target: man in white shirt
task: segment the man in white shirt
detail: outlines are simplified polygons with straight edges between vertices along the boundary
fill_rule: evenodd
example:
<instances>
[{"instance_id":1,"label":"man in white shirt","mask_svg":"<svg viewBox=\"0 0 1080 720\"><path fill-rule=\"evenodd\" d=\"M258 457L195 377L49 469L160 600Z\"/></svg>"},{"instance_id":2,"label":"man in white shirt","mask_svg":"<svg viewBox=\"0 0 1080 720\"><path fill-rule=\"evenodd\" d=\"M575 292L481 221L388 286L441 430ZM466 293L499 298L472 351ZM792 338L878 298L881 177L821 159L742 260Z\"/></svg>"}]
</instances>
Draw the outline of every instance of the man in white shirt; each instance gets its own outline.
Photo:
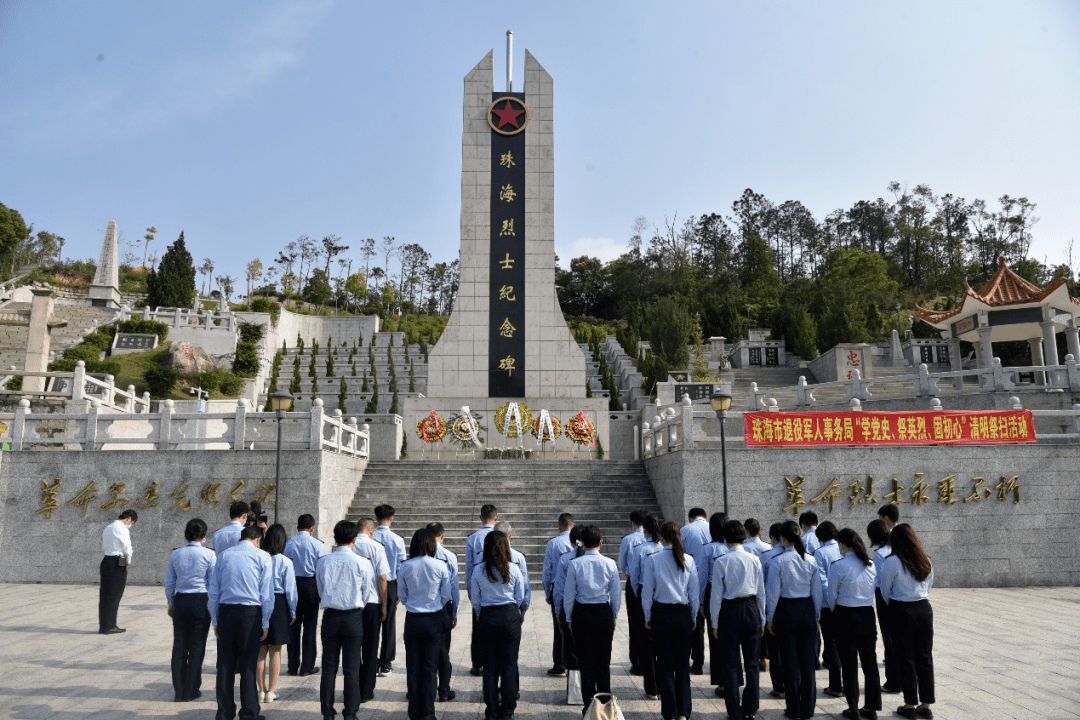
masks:
<instances>
[{"instance_id":1,"label":"man in white shirt","mask_svg":"<svg viewBox=\"0 0 1080 720\"><path fill-rule=\"evenodd\" d=\"M131 563L132 551L129 529L137 520L137 512L132 509L123 511L118 519L104 529L102 537L103 557L100 567L99 624L99 633L106 635L124 633L125 629L117 627L118 608L126 586L127 570Z\"/></svg>"}]
</instances>

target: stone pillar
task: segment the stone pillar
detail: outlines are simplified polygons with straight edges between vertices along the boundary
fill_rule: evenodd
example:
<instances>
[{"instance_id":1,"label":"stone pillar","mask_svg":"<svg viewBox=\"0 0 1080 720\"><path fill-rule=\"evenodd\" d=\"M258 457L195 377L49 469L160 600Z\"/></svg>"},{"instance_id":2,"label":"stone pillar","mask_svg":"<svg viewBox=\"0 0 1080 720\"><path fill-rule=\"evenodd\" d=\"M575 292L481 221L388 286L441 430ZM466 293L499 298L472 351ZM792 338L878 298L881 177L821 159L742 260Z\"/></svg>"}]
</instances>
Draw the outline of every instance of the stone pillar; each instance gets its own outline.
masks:
<instances>
[{"instance_id":1,"label":"stone pillar","mask_svg":"<svg viewBox=\"0 0 1080 720\"><path fill-rule=\"evenodd\" d=\"M976 346L980 368L990 368L992 365L993 353L991 335L992 337L992 329L988 326L982 326L977 329L979 340Z\"/></svg>"},{"instance_id":2,"label":"stone pillar","mask_svg":"<svg viewBox=\"0 0 1080 720\"><path fill-rule=\"evenodd\" d=\"M118 268L119 264L118 247L118 235L117 226L115 220L110 220L107 228L93 282L89 290L89 296L94 306L114 308L120 307L121 295L119 291Z\"/></svg>"},{"instance_id":3,"label":"stone pillar","mask_svg":"<svg viewBox=\"0 0 1080 720\"><path fill-rule=\"evenodd\" d=\"M35 287L30 291L33 293L24 372L43 372L47 370L50 347L50 341L48 321L52 313L56 296L53 290ZM25 377L22 390L32 392L44 392L46 377Z\"/></svg>"},{"instance_id":4,"label":"stone pillar","mask_svg":"<svg viewBox=\"0 0 1080 720\"><path fill-rule=\"evenodd\" d=\"M1032 366L1040 367L1045 365L1042 341L1040 338L1032 338L1028 340ZM1046 385L1046 377L1045 372L1039 371L1034 371L1034 382L1038 385Z\"/></svg>"},{"instance_id":5,"label":"stone pillar","mask_svg":"<svg viewBox=\"0 0 1080 720\"><path fill-rule=\"evenodd\" d=\"M1046 365L1059 365L1056 340L1056 333L1057 325L1054 321L1047 319L1040 323L1043 337L1043 352ZM1058 373L1048 373L1046 375L1046 384L1052 384L1053 379ZM1047 309L1046 314L1053 312Z\"/></svg>"},{"instance_id":6,"label":"stone pillar","mask_svg":"<svg viewBox=\"0 0 1080 720\"><path fill-rule=\"evenodd\" d=\"M1068 352L1073 355L1074 359L1080 362L1080 328L1070 325L1065 327L1065 331L1067 339Z\"/></svg>"},{"instance_id":7,"label":"stone pillar","mask_svg":"<svg viewBox=\"0 0 1080 720\"><path fill-rule=\"evenodd\" d=\"M963 369L962 365L961 342L959 338L949 338L950 358L950 363L952 371L960 373ZM963 386L963 377L954 377L953 384L954 389L960 390Z\"/></svg>"}]
</instances>

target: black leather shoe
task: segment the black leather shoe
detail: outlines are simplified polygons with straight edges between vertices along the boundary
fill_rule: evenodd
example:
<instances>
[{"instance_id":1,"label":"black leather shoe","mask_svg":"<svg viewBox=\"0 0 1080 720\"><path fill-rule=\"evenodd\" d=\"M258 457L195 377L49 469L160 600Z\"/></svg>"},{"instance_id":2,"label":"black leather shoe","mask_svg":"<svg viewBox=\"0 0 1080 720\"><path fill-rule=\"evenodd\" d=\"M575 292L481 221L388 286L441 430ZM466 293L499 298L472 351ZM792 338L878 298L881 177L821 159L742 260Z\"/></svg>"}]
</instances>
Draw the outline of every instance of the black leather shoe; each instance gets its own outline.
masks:
<instances>
[{"instance_id":1,"label":"black leather shoe","mask_svg":"<svg viewBox=\"0 0 1080 720\"><path fill-rule=\"evenodd\" d=\"M557 667L553 667L547 670L547 675L554 677L566 677L567 674L565 670Z\"/></svg>"},{"instance_id":2,"label":"black leather shoe","mask_svg":"<svg viewBox=\"0 0 1080 720\"><path fill-rule=\"evenodd\" d=\"M877 712L864 707L859 710L859 714L862 718L866 718L868 720L876 720L877 716Z\"/></svg>"},{"instance_id":3,"label":"black leather shoe","mask_svg":"<svg viewBox=\"0 0 1080 720\"><path fill-rule=\"evenodd\" d=\"M881 686L881 690L883 693L894 694L898 694L902 692L902 688L898 686L891 686L886 684Z\"/></svg>"},{"instance_id":4,"label":"black leather shoe","mask_svg":"<svg viewBox=\"0 0 1080 720\"><path fill-rule=\"evenodd\" d=\"M699 675L697 676L703 675L703 667L691 667L689 672L693 675Z\"/></svg>"},{"instance_id":5,"label":"black leather shoe","mask_svg":"<svg viewBox=\"0 0 1080 720\"><path fill-rule=\"evenodd\" d=\"M201 691L196 691L193 695L186 699L189 701L194 701L199 699L202 695Z\"/></svg>"},{"instance_id":6,"label":"black leather shoe","mask_svg":"<svg viewBox=\"0 0 1080 720\"><path fill-rule=\"evenodd\" d=\"M439 694L438 700L441 702L453 701L456 697L456 692L451 689L447 693L443 694Z\"/></svg>"},{"instance_id":7,"label":"black leather shoe","mask_svg":"<svg viewBox=\"0 0 1080 720\"><path fill-rule=\"evenodd\" d=\"M927 720L933 720L934 715L930 707L921 707L916 708L916 715L920 718Z\"/></svg>"},{"instance_id":8,"label":"black leather shoe","mask_svg":"<svg viewBox=\"0 0 1080 720\"><path fill-rule=\"evenodd\" d=\"M781 699L785 699L786 695L784 691L774 689L770 691L770 696Z\"/></svg>"},{"instance_id":9,"label":"black leather shoe","mask_svg":"<svg viewBox=\"0 0 1080 720\"><path fill-rule=\"evenodd\" d=\"M291 676L298 676L299 672L295 669L290 669L292 670L288 670L288 675Z\"/></svg>"},{"instance_id":10,"label":"black leather shoe","mask_svg":"<svg viewBox=\"0 0 1080 720\"><path fill-rule=\"evenodd\" d=\"M479 677L483 675L483 668L479 666L475 666L470 669L470 675Z\"/></svg>"},{"instance_id":11,"label":"black leather shoe","mask_svg":"<svg viewBox=\"0 0 1080 720\"><path fill-rule=\"evenodd\" d=\"M851 720L860 720L860 715L858 709L846 708L841 712L842 716Z\"/></svg>"},{"instance_id":12,"label":"black leather shoe","mask_svg":"<svg viewBox=\"0 0 1080 720\"><path fill-rule=\"evenodd\" d=\"M315 667L309 670L303 670L299 671L298 675L302 677L305 676L315 675L320 673L320 667Z\"/></svg>"},{"instance_id":13,"label":"black leather shoe","mask_svg":"<svg viewBox=\"0 0 1080 720\"><path fill-rule=\"evenodd\" d=\"M118 634L126 632L126 629L116 627L106 630L100 631L100 634L107 635Z\"/></svg>"},{"instance_id":14,"label":"black leather shoe","mask_svg":"<svg viewBox=\"0 0 1080 720\"><path fill-rule=\"evenodd\" d=\"M912 707L901 706L897 708L896 713L897 714L910 720L914 720L918 717L916 713L916 709Z\"/></svg>"},{"instance_id":15,"label":"black leather shoe","mask_svg":"<svg viewBox=\"0 0 1080 720\"><path fill-rule=\"evenodd\" d=\"M639 668L635 667L631 667L629 671L631 675L639 676L643 676L643 671Z\"/></svg>"},{"instance_id":16,"label":"black leather shoe","mask_svg":"<svg viewBox=\"0 0 1080 720\"><path fill-rule=\"evenodd\" d=\"M719 697L724 697L725 691L723 686L717 686L714 690L714 694Z\"/></svg>"},{"instance_id":17,"label":"black leather shoe","mask_svg":"<svg viewBox=\"0 0 1080 720\"><path fill-rule=\"evenodd\" d=\"M832 697L841 697L845 694L842 689L830 688L828 687L823 690L823 693Z\"/></svg>"}]
</instances>

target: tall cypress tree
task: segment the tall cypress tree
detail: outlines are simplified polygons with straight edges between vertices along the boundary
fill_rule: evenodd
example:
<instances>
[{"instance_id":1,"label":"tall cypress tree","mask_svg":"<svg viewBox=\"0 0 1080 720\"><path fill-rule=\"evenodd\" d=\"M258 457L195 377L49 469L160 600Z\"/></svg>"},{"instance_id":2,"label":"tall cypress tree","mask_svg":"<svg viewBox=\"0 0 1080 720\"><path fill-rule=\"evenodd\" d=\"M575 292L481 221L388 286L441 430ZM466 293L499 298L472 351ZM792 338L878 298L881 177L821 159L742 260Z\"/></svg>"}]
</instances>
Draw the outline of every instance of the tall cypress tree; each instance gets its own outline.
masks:
<instances>
[{"instance_id":1,"label":"tall cypress tree","mask_svg":"<svg viewBox=\"0 0 1080 720\"><path fill-rule=\"evenodd\" d=\"M182 231L178 240L167 248L156 270L151 270L147 277L147 287L148 291L147 304L151 307L162 306L180 308L191 308L194 299L196 272L191 254L187 251Z\"/></svg>"}]
</instances>

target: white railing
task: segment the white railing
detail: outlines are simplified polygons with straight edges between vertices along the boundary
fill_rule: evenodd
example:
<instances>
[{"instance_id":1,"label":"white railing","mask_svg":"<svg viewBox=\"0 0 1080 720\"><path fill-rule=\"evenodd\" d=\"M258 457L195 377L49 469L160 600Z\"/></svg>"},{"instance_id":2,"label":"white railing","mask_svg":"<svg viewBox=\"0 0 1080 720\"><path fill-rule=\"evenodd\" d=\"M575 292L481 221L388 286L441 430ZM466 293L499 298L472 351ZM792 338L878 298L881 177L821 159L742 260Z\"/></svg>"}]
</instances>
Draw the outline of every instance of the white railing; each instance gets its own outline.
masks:
<instances>
[{"instance_id":1,"label":"white railing","mask_svg":"<svg viewBox=\"0 0 1080 720\"><path fill-rule=\"evenodd\" d=\"M209 311L196 311L192 309L180 308L165 310L152 310L148 308L141 310L132 310L126 307L121 309L119 320L123 321L134 318L161 322L173 328L197 327L209 331L223 331L236 332L238 324L232 312L215 315Z\"/></svg>"},{"instance_id":2,"label":"white railing","mask_svg":"<svg viewBox=\"0 0 1080 720\"><path fill-rule=\"evenodd\" d=\"M104 379L100 380L86 374L84 361L79 360L73 372L23 372L9 371L5 374L0 374L0 395L18 395L24 397L62 398L74 400L98 400L102 407L128 413L148 413L150 408L149 393L144 392L141 396L137 396L134 385L128 385L126 390L122 390L115 386L113 375L106 375ZM24 378L37 377L45 378L48 386L47 378L66 378L67 382L62 383L64 389L53 391L9 390L10 381L17 376ZM54 380L53 387L59 384Z\"/></svg>"}]
</instances>

